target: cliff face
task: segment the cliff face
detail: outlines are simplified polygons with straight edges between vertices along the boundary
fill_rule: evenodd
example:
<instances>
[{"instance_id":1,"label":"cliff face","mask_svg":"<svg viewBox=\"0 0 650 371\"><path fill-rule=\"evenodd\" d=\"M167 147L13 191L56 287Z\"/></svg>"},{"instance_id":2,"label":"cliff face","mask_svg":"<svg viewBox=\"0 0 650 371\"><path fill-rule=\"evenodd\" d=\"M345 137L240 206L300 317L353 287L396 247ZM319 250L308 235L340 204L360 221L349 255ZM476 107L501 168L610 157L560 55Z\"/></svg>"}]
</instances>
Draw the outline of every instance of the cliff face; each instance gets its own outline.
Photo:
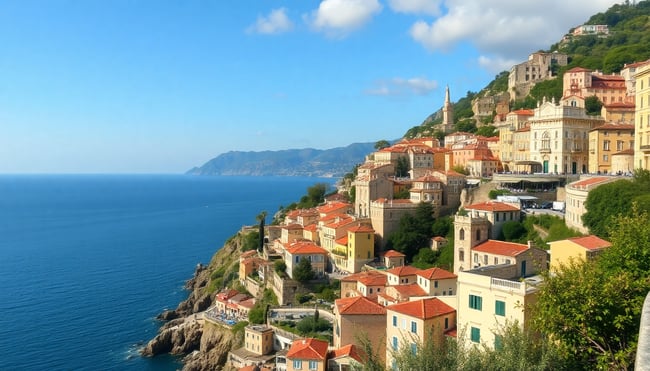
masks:
<instances>
[{"instance_id":1,"label":"cliff face","mask_svg":"<svg viewBox=\"0 0 650 371\"><path fill-rule=\"evenodd\" d=\"M184 370L220 370L226 362L228 353L236 344L237 340L230 329L209 323L203 320L201 312L205 310L211 305L216 291L226 284L223 277L233 277L232 272L236 269L239 256L241 252L240 234L227 242L213 257L208 266L198 265L192 278L186 282L185 288L189 290L188 298L179 304L176 309L161 313L157 318L163 321L167 321L159 330L157 336L148 343L141 351L142 356L154 356L167 353L175 355L187 355L184 359Z\"/></svg>"}]
</instances>

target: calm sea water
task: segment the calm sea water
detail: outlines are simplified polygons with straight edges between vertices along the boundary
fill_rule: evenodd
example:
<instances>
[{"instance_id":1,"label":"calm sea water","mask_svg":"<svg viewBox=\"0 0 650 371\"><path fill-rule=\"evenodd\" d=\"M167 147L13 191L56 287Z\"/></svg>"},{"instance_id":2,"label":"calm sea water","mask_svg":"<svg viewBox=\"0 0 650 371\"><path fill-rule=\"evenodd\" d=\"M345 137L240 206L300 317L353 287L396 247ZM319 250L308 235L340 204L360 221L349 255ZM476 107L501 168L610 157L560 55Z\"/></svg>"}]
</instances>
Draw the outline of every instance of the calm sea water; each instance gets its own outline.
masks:
<instances>
[{"instance_id":1,"label":"calm sea water","mask_svg":"<svg viewBox=\"0 0 650 371\"><path fill-rule=\"evenodd\" d=\"M167 175L121 176L117 175L15 176L0 176L0 370L148 370L170 370L180 368L180 363L172 357L141 358L136 350L155 335L160 324L153 318L164 309L173 308L188 295L183 289L184 280L190 278L197 263L207 263L215 251L242 226L256 223L255 216L264 209L271 215L280 207L297 200L314 182L332 183L332 179L263 177L199 177Z\"/></svg>"}]
</instances>

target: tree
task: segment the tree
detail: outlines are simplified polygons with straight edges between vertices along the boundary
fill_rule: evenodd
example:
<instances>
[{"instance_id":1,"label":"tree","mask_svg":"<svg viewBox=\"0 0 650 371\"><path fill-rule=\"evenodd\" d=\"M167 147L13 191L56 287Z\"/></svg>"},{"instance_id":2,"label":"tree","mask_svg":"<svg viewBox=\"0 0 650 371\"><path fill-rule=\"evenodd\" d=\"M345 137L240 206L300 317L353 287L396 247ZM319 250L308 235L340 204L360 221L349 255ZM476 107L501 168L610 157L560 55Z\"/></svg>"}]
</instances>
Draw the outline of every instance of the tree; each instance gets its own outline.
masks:
<instances>
[{"instance_id":1,"label":"tree","mask_svg":"<svg viewBox=\"0 0 650 371\"><path fill-rule=\"evenodd\" d=\"M266 210L261 212L261 213L257 215L256 220L258 221L259 225L258 230L259 236L258 251L262 252L263 251L264 243L264 238L265 234L264 231L265 221L267 214Z\"/></svg>"},{"instance_id":2,"label":"tree","mask_svg":"<svg viewBox=\"0 0 650 371\"><path fill-rule=\"evenodd\" d=\"M398 156L397 162L395 168L395 176L398 177L407 177L409 174L409 161L408 157L404 156L400 156L399 158Z\"/></svg>"},{"instance_id":3,"label":"tree","mask_svg":"<svg viewBox=\"0 0 650 371\"><path fill-rule=\"evenodd\" d=\"M436 219L433 223L431 228L432 236L447 236L453 225L453 219L450 217L441 217Z\"/></svg>"},{"instance_id":4,"label":"tree","mask_svg":"<svg viewBox=\"0 0 650 371\"><path fill-rule=\"evenodd\" d=\"M506 241L517 241L526 235L527 231L521 222L513 221L509 221L504 223L502 229L503 239Z\"/></svg>"},{"instance_id":5,"label":"tree","mask_svg":"<svg viewBox=\"0 0 650 371\"><path fill-rule=\"evenodd\" d=\"M586 113L593 116L600 115L603 104L602 103L595 95L585 98L585 105Z\"/></svg>"},{"instance_id":6,"label":"tree","mask_svg":"<svg viewBox=\"0 0 650 371\"><path fill-rule=\"evenodd\" d=\"M426 247L420 249L418 253L414 256L412 265L420 269L427 269L434 266L435 261L436 262L439 255L439 252L431 250L433 249Z\"/></svg>"},{"instance_id":7,"label":"tree","mask_svg":"<svg viewBox=\"0 0 650 371\"><path fill-rule=\"evenodd\" d=\"M485 137L489 137L498 136L498 132L496 128L492 125L486 125L481 127L476 130L476 135L484 136Z\"/></svg>"},{"instance_id":8,"label":"tree","mask_svg":"<svg viewBox=\"0 0 650 371\"><path fill-rule=\"evenodd\" d=\"M452 167L452 170L458 173L465 175L469 175L469 171L464 167L461 165L456 165Z\"/></svg>"},{"instance_id":9,"label":"tree","mask_svg":"<svg viewBox=\"0 0 650 371\"><path fill-rule=\"evenodd\" d=\"M538 302L535 307L534 323L537 328L557 341L566 356L571 357L584 369L628 369L633 365L639 329L639 322L644 299L650 289L650 229L647 225L648 212L639 210L635 204L631 215L620 215L614 219L609 230L612 246L604 251L595 261L574 261L564 266L554 275L546 275L544 284L540 288Z\"/></svg>"},{"instance_id":10,"label":"tree","mask_svg":"<svg viewBox=\"0 0 650 371\"><path fill-rule=\"evenodd\" d=\"M429 203L421 202L417 207L413 215L409 214L404 215L400 220L398 229L388 237L388 243L390 247L405 254L407 259L410 260L419 252L420 248L428 247L429 240L432 236L431 228L434 222L433 213L433 206Z\"/></svg>"},{"instance_id":11,"label":"tree","mask_svg":"<svg viewBox=\"0 0 650 371\"><path fill-rule=\"evenodd\" d=\"M274 261L274 268L275 272L281 275L285 274L286 273L286 269L287 267L285 261L281 259Z\"/></svg>"},{"instance_id":12,"label":"tree","mask_svg":"<svg viewBox=\"0 0 650 371\"><path fill-rule=\"evenodd\" d=\"M386 140L380 140L376 142L374 146L375 150L380 150L384 148L386 148L390 146L390 143Z\"/></svg>"},{"instance_id":13,"label":"tree","mask_svg":"<svg viewBox=\"0 0 650 371\"><path fill-rule=\"evenodd\" d=\"M302 257L297 265L293 270L293 279L303 283L313 279L315 275L314 271L312 270L312 266L310 261L308 258Z\"/></svg>"}]
</instances>

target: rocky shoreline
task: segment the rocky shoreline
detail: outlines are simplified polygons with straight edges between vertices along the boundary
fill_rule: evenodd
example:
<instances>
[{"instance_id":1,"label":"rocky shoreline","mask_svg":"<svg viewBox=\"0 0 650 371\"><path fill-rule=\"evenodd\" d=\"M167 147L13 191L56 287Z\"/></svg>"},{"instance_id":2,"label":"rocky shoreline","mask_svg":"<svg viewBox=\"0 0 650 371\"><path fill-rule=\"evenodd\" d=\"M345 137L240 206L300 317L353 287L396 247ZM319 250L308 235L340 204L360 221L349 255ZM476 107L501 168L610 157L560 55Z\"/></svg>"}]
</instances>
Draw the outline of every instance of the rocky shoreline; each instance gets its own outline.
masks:
<instances>
[{"instance_id":1,"label":"rocky shoreline","mask_svg":"<svg viewBox=\"0 0 650 371\"><path fill-rule=\"evenodd\" d=\"M240 233L228 241L213 257L209 265L198 264L191 279L186 282L185 287L189 292L188 298L181 302L176 309L162 312L156 318L164 322L154 339L148 342L140 352L142 356L151 357L163 354L169 354L183 357L183 370L222 370L227 360L228 352L237 344L237 340L230 329L207 322L203 320L203 312L213 304L214 292L210 288L214 271L232 269L238 261L241 252Z\"/></svg>"}]
</instances>

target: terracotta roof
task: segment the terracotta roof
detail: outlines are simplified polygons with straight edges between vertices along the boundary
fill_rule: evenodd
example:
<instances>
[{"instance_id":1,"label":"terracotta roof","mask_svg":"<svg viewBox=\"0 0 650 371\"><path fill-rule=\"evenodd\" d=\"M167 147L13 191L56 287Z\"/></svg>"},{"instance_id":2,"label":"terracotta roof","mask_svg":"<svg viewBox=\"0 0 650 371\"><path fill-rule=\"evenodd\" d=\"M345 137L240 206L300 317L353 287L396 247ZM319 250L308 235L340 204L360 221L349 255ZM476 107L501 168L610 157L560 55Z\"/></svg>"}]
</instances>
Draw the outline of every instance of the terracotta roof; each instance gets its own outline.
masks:
<instances>
[{"instance_id":1,"label":"terracotta roof","mask_svg":"<svg viewBox=\"0 0 650 371\"><path fill-rule=\"evenodd\" d=\"M399 276L399 277L411 275L415 275L421 271L417 268L412 266L400 266L402 267L397 267L390 269L386 271L387 273Z\"/></svg>"},{"instance_id":2,"label":"terracotta roof","mask_svg":"<svg viewBox=\"0 0 650 371\"><path fill-rule=\"evenodd\" d=\"M239 302L238 305L246 308L251 309L255 306L256 300L255 298L250 298Z\"/></svg>"},{"instance_id":3,"label":"terracotta roof","mask_svg":"<svg viewBox=\"0 0 650 371\"><path fill-rule=\"evenodd\" d=\"M413 297L419 297L426 296L429 294L421 288L418 284L414 282L415 283L405 284L401 285L391 286L392 290L396 291L402 299Z\"/></svg>"},{"instance_id":4,"label":"terracotta roof","mask_svg":"<svg viewBox=\"0 0 650 371\"><path fill-rule=\"evenodd\" d=\"M294 340L286 356L288 359L298 359L325 360L326 358L329 345L327 341L311 338L301 339Z\"/></svg>"},{"instance_id":5,"label":"terracotta roof","mask_svg":"<svg viewBox=\"0 0 650 371\"><path fill-rule=\"evenodd\" d=\"M430 175L426 175L414 180L417 182L442 182L440 179L434 176Z\"/></svg>"},{"instance_id":6,"label":"terracotta roof","mask_svg":"<svg viewBox=\"0 0 650 371\"><path fill-rule=\"evenodd\" d=\"M328 356L329 359L343 357L349 357L355 359L358 363L363 363L367 357L363 351L353 344L348 344L338 349L331 351Z\"/></svg>"},{"instance_id":7,"label":"terracotta roof","mask_svg":"<svg viewBox=\"0 0 650 371\"><path fill-rule=\"evenodd\" d=\"M293 255L300 254L327 254L327 251L321 247L317 246L313 242L309 241L300 241L291 244L286 248L287 252Z\"/></svg>"},{"instance_id":8,"label":"terracotta roof","mask_svg":"<svg viewBox=\"0 0 650 371\"><path fill-rule=\"evenodd\" d=\"M365 225L356 225L358 226L354 226L348 229L349 232L356 233L373 233L375 232L373 228L369 226Z\"/></svg>"},{"instance_id":9,"label":"terracotta roof","mask_svg":"<svg viewBox=\"0 0 650 371\"><path fill-rule=\"evenodd\" d=\"M239 368L238 367L238 371L271 371L271 369L266 367L261 367L254 365L250 365Z\"/></svg>"},{"instance_id":10,"label":"terracotta roof","mask_svg":"<svg viewBox=\"0 0 650 371\"><path fill-rule=\"evenodd\" d=\"M435 280L450 279L457 278L457 275L453 274L453 273L438 267L434 267L422 271L418 273L418 275L429 280Z\"/></svg>"},{"instance_id":11,"label":"terracotta roof","mask_svg":"<svg viewBox=\"0 0 650 371\"><path fill-rule=\"evenodd\" d=\"M449 330L444 333L447 337L448 336L455 338L457 337L457 328L454 328Z\"/></svg>"},{"instance_id":12,"label":"terracotta roof","mask_svg":"<svg viewBox=\"0 0 650 371\"><path fill-rule=\"evenodd\" d=\"M627 149L613 154L612 156L623 155L634 155L634 149Z\"/></svg>"},{"instance_id":13,"label":"terracotta roof","mask_svg":"<svg viewBox=\"0 0 650 371\"><path fill-rule=\"evenodd\" d=\"M448 240L447 239L441 236L435 236L437 237L433 237L433 240L440 242L444 242Z\"/></svg>"},{"instance_id":14,"label":"terracotta roof","mask_svg":"<svg viewBox=\"0 0 650 371\"><path fill-rule=\"evenodd\" d=\"M606 108L624 108L632 110L635 109L635 103L629 102L611 102L613 103L603 104Z\"/></svg>"},{"instance_id":15,"label":"terracotta roof","mask_svg":"<svg viewBox=\"0 0 650 371\"><path fill-rule=\"evenodd\" d=\"M257 250L251 250L244 252L240 255L240 259L245 259L252 256L257 255Z\"/></svg>"},{"instance_id":16,"label":"terracotta roof","mask_svg":"<svg viewBox=\"0 0 650 371\"><path fill-rule=\"evenodd\" d=\"M383 256L386 257L405 257L405 254L402 253L395 250L389 250L385 252Z\"/></svg>"},{"instance_id":17,"label":"terracotta roof","mask_svg":"<svg viewBox=\"0 0 650 371\"><path fill-rule=\"evenodd\" d=\"M510 242L499 241L495 240L488 240L482 243L471 249L471 251L488 253L490 254L514 257L525 251L529 249L528 245Z\"/></svg>"},{"instance_id":18,"label":"terracotta roof","mask_svg":"<svg viewBox=\"0 0 650 371\"><path fill-rule=\"evenodd\" d=\"M361 280L366 280L370 282L380 282L382 279L385 285L386 279L386 274L373 270L369 271L361 272L345 276L340 281L347 282L361 282L367 285L369 285Z\"/></svg>"},{"instance_id":19,"label":"terracotta roof","mask_svg":"<svg viewBox=\"0 0 650 371\"><path fill-rule=\"evenodd\" d=\"M352 204L341 202L335 202L337 201L333 202L320 206L317 208L318 212L323 213L330 213L334 211L346 208L350 208Z\"/></svg>"},{"instance_id":20,"label":"terracotta roof","mask_svg":"<svg viewBox=\"0 0 650 371\"><path fill-rule=\"evenodd\" d=\"M568 240L581 246L589 250L597 250L611 246L611 243L598 237L594 235L588 235L590 236L568 238Z\"/></svg>"},{"instance_id":21,"label":"terracotta roof","mask_svg":"<svg viewBox=\"0 0 650 371\"><path fill-rule=\"evenodd\" d=\"M314 224L310 224L304 227L304 230L313 232L317 230L317 224L313 223Z\"/></svg>"},{"instance_id":22,"label":"terracotta roof","mask_svg":"<svg viewBox=\"0 0 650 371\"><path fill-rule=\"evenodd\" d=\"M520 211L520 209L512 205L506 203L493 201L488 201L486 202L473 204L465 207L465 209L470 210L478 210L495 212L512 211Z\"/></svg>"},{"instance_id":23,"label":"terracotta roof","mask_svg":"<svg viewBox=\"0 0 650 371\"><path fill-rule=\"evenodd\" d=\"M338 220L332 223L327 224L326 227L335 229L338 228L348 225L355 222L355 219L350 216L345 215L341 215Z\"/></svg>"},{"instance_id":24,"label":"terracotta roof","mask_svg":"<svg viewBox=\"0 0 650 371\"><path fill-rule=\"evenodd\" d=\"M344 236L340 238L335 240L336 244L343 245L347 246L348 242L348 238L346 234L345 236Z\"/></svg>"},{"instance_id":25,"label":"terracotta roof","mask_svg":"<svg viewBox=\"0 0 650 371\"><path fill-rule=\"evenodd\" d=\"M455 309L446 304L437 298L430 298L428 299L424 299L394 304L387 307L387 309L406 315L424 320L455 312Z\"/></svg>"},{"instance_id":26,"label":"terracotta roof","mask_svg":"<svg viewBox=\"0 0 650 371\"><path fill-rule=\"evenodd\" d=\"M525 127L515 130L515 132L529 132L531 130L530 126L525 126Z\"/></svg>"},{"instance_id":27,"label":"terracotta roof","mask_svg":"<svg viewBox=\"0 0 650 371\"><path fill-rule=\"evenodd\" d=\"M531 110L527 109L519 109L521 110L516 110L509 113L512 114L529 116L533 116L534 114L535 113Z\"/></svg>"},{"instance_id":28,"label":"terracotta roof","mask_svg":"<svg viewBox=\"0 0 650 371\"><path fill-rule=\"evenodd\" d=\"M380 293L379 295L378 293L378 297L380 297L387 301L394 302L398 301L397 300L397 299L384 293Z\"/></svg>"},{"instance_id":29,"label":"terracotta roof","mask_svg":"<svg viewBox=\"0 0 650 371\"><path fill-rule=\"evenodd\" d=\"M385 286L387 281L387 277L386 275L382 273L377 273L379 274L373 274L364 276L357 279L358 282L366 286Z\"/></svg>"},{"instance_id":30,"label":"terracotta roof","mask_svg":"<svg viewBox=\"0 0 650 371\"><path fill-rule=\"evenodd\" d=\"M622 124L610 122L611 123L606 123L595 128L590 130L591 131L608 130L632 130L632 132L635 128L635 124Z\"/></svg>"},{"instance_id":31,"label":"terracotta roof","mask_svg":"<svg viewBox=\"0 0 650 371\"><path fill-rule=\"evenodd\" d=\"M351 315L386 315L386 308L379 304L363 296L357 296L359 297L354 297L338 299L335 302L337 309L340 314Z\"/></svg>"},{"instance_id":32,"label":"terracotta roof","mask_svg":"<svg viewBox=\"0 0 650 371\"><path fill-rule=\"evenodd\" d=\"M610 181L613 179L610 177L593 177L572 183L569 184L570 187L580 188L604 182Z\"/></svg>"},{"instance_id":33,"label":"terracotta roof","mask_svg":"<svg viewBox=\"0 0 650 371\"><path fill-rule=\"evenodd\" d=\"M216 294L217 299L226 300L235 296L240 293L236 290L232 289L225 289Z\"/></svg>"},{"instance_id":34,"label":"terracotta roof","mask_svg":"<svg viewBox=\"0 0 650 371\"><path fill-rule=\"evenodd\" d=\"M287 225L283 226L283 229L292 230L304 229L303 228L303 226L299 224L289 224L291 225Z\"/></svg>"},{"instance_id":35,"label":"terracotta roof","mask_svg":"<svg viewBox=\"0 0 650 371\"><path fill-rule=\"evenodd\" d=\"M579 67L575 67L571 69L565 72L565 73L576 72L591 72L591 70L585 68Z\"/></svg>"}]
</instances>

